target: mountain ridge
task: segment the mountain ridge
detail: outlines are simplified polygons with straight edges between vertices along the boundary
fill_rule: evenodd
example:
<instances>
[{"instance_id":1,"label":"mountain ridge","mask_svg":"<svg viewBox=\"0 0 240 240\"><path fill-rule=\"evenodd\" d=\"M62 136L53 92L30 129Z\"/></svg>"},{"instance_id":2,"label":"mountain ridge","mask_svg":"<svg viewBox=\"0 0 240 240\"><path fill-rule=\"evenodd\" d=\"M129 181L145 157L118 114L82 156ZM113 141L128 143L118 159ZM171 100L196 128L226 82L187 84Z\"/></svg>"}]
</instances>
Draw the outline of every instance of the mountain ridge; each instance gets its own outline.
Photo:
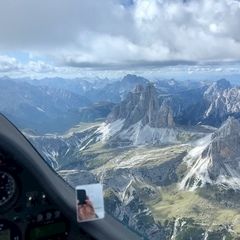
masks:
<instances>
[{"instance_id":1,"label":"mountain ridge","mask_svg":"<svg viewBox=\"0 0 240 240\"><path fill-rule=\"evenodd\" d=\"M188 156L187 162L189 166L188 173L183 180L180 185L180 189L186 188L191 190L195 190L196 188L201 187L208 184L224 185L236 189L240 189L240 121L232 117L229 117L219 129L218 129L200 144L196 146Z\"/></svg>"}]
</instances>

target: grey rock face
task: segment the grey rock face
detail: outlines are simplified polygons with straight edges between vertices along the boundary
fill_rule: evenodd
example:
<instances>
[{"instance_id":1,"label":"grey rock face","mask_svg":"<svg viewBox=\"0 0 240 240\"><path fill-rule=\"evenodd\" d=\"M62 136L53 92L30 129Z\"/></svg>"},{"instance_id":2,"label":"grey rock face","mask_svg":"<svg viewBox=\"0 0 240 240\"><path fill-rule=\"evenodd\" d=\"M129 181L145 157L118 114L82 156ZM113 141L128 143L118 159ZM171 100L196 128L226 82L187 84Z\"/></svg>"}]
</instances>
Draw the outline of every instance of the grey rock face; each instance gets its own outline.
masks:
<instances>
[{"instance_id":1,"label":"grey rock face","mask_svg":"<svg viewBox=\"0 0 240 240\"><path fill-rule=\"evenodd\" d=\"M216 126L220 126L222 122L223 122L230 116L234 116L238 118L239 118L240 114L240 88L234 87L233 89L228 81L224 80L220 80L210 86L205 92L203 97L207 103L207 107L202 120L204 123L209 124Z\"/></svg>"},{"instance_id":2,"label":"grey rock face","mask_svg":"<svg viewBox=\"0 0 240 240\"><path fill-rule=\"evenodd\" d=\"M132 229L141 234L145 239L158 240L160 239L165 240L169 239L172 232L172 228L167 228L156 222L155 221L151 213L145 204L137 196L126 203L122 203L115 192L110 190L105 193L105 201L106 209L111 212L113 216Z\"/></svg>"},{"instance_id":3,"label":"grey rock face","mask_svg":"<svg viewBox=\"0 0 240 240\"><path fill-rule=\"evenodd\" d=\"M215 82L208 88L204 94L204 97L210 101L215 100L216 96L223 92L223 91L231 88L232 87L230 82L224 79L221 79Z\"/></svg>"},{"instance_id":4,"label":"grey rock face","mask_svg":"<svg viewBox=\"0 0 240 240\"><path fill-rule=\"evenodd\" d=\"M202 154L203 158L207 156L211 159L211 163L208 169L209 175L212 180L216 180L220 175L227 177L236 177L240 175L240 122L233 118L229 118L222 126L222 127L213 134L211 143L208 147Z\"/></svg>"},{"instance_id":5,"label":"grey rock face","mask_svg":"<svg viewBox=\"0 0 240 240\"><path fill-rule=\"evenodd\" d=\"M240 181L239 183L240 175L240 122L236 118L230 117L216 132L204 139L202 139L202 146L201 144L194 149L193 148L194 155L188 155L189 159L190 167L186 176L182 181L179 188L188 188L194 190L199 187L203 187L207 184L220 186L223 185L233 189L240 189Z\"/></svg>"},{"instance_id":6,"label":"grey rock face","mask_svg":"<svg viewBox=\"0 0 240 240\"><path fill-rule=\"evenodd\" d=\"M93 88L85 93L93 102L104 101L108 101L116 103L118 103L126 97L129 91L131 91L139 84L144 86L148 84L149 82L148 80L142 77L134 75L128 74L122 79L118 81L113 81L101 87L97 88Z\"/></svg>"},{"instance_id":7,"label":"grey rock face","mask_svg":"<svg viewBox=\"0 0 240 240\"><path fill-rule=\"evenodd\" d=\"M170 99L166 98L163 100L159 99L157 91L155 87L151 83L144 88L143 86L137 86L134 91L129 93L126 99L114 108L111 114L109 115L108 119L109 123L119 119L125 119L125 126L126 128L142 120L143 125L147 125L147 124L151 127L159 128L162 127L174 127L175 123L173 117L173 112L171 108Z\"/></svg>"}]
</instances>

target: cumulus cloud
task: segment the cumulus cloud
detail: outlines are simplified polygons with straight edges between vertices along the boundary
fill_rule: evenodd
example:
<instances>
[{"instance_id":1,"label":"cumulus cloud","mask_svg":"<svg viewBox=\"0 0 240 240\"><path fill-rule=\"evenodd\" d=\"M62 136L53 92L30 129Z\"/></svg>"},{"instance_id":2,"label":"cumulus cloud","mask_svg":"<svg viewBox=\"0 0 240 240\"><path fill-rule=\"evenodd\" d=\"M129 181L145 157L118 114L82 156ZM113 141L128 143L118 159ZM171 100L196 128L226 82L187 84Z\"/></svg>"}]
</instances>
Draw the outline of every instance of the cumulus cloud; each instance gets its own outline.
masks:
<instances>
[{"instance_id":1,"label":"cumulus cloud","mask_svg":"<svg viewBox=\"0 0 240 240\"><path fill-rule=\"evenodd\" d=\"M134 35L113 35L100 32L83 33L79 38L79 42L84 43L81 47L67 53L59 56L64 64L70 65L76 67L102 67L105 69L108 65L110 69L117 66L122 67L142 67L144 62L146 66L157 67L164 66L163 62L168 63L173 61L181 63L189 61L195 61L200 62L213 61L236 60L240 59L240 6L239 2L230 0L216 1L202 0L198 1L192 0L183 2L175 0L166 1L156 0L136 0L134 5L126 11L130 11L134 25L126 26L126 28L130 28Z\"/></svg>"},{"instance_id":2,"label":"cumulus cloud","mask_svg":"<svg viewBox=\"0 0 240 240\"><path fill-rule=\"evenodd\" d=\"M18 1L10 0L1 2L0 13L0 50L21 50L44 55L60 67L67 67L102 70L113 69L156 68L165 66L202 64L203 63L229 61L238 61L240 57L240 2L236 0L184 0L95 0L62 0L60 4L58 0L46 0L38 1L26 0ZM32 62L28 67L38 71L57 71L54 67L42 62Z\"/></svg>"},{"instance_id":3,"label":"cumulus cloud","mask_svg":"<svg viewBox=\"0 0 240 240\"><path fill-rule=\"evenodd\" d=\"M2 73L14 71L18 71L19 69L19 64L16 59L8 56L3 55L2 57L0 54L0 73Z\"/></svg>"},{"instance_id":4,"label":"cumulus cloud","mask_svg":"<svg viewBox=\"0 0 240 240\"><path fill-rule=\"evenodd\" d=\"M116 0L102 0L98 1L94 0L61 0L61 3L57 0L43 0L39 1L25 0L20 1L10 0L8 1L2 1L0 7L0 33L1 37L0 44L0 49L19 49L46 50L73 46L77 47L80 43L78 40L80 36L86 32L103 33L108 33L111 35L129 35L128 28L124 27L130 25L131 21L128 15L128 11L125 11L121 4L114 4Z\"/></svg>"},{"instance_id":5,"label":"cumulus cloud","mask_svg":"<svg viewBox=\"0 0 240 240\"><path fill-rule=\"evenodd\" d=\"M0 55L0 73L4 75L4 74L9 73L20 73L24 74L43 73L50 73L62 71L60 69L52 65L46 63L42 61L29 61L25 63L22 63L15 58L4 55Z\"/></svg>"}]
</instances>

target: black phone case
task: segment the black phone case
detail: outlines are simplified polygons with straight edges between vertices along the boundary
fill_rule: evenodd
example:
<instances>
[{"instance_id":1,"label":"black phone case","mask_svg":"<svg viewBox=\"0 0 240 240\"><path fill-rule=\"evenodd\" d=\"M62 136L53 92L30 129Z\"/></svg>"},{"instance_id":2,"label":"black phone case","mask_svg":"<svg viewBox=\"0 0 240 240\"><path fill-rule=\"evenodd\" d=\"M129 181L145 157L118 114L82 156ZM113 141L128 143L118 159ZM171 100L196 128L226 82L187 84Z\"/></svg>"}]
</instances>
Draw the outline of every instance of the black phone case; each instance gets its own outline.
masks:
<instances>
[{"instance_id":1,"label":"black phone case","mask_svg":"<svg viewBox=\"0 0 240 240\"><path fill-rule=\"evenodd\" d=\"M77 192L78 204L85 204L85 202L87 198L86 191L84 190L77 190Z\"/></svg>"}]
</instances>

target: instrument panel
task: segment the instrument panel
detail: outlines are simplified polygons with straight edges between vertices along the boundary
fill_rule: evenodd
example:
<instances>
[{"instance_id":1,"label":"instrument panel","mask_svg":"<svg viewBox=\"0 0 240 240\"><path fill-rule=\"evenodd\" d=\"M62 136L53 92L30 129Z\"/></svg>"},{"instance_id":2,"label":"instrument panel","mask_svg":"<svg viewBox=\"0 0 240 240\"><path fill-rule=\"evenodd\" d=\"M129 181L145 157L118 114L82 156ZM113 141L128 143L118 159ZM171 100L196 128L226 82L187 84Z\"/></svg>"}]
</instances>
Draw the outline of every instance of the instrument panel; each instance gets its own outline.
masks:
<instances>
[{"instance_id":1,"label":"instrument panel","mask_svg":"<svg viewBox=\"0 0 240 240\"><path fill-rule=\"evenodd\" d=\"M61 212L53 203L43 190L32 174L15 163L14 156L12 156L0 149L0 240L60 240L69 239L70 227L69 221L65 218Z\"/></svg>"}]
</instances>

